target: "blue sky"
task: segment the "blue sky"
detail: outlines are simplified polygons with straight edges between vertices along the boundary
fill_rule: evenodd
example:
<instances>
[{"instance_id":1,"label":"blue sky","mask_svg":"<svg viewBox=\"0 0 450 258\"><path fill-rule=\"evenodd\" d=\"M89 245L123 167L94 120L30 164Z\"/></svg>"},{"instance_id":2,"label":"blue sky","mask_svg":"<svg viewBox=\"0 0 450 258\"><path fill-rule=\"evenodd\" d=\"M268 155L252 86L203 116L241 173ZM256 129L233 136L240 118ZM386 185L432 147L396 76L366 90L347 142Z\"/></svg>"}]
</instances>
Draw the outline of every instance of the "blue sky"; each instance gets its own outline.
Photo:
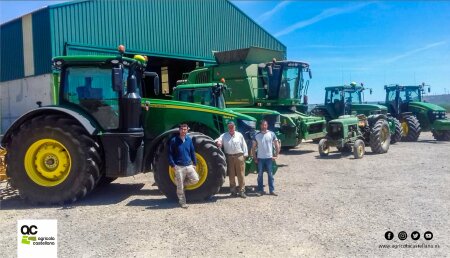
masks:
<instances>
[{"instance_id":1,"label":"blue sky","mask_svg":"<svg viewBox=\"0 0 450 258\"><path fill-rule=\"evenodd\" d=\"M363 82L368 87L373 88L373 95L366 94L366 100L380 100L384 98L383 85L392 83L409 84L418 84L424 81L432 86L432 94L450 93L450 1L283 1L232 1L236 6L287 46L289 59L310 62L313 73L310 88L309 98L311 103L323 102L324 86L347 84L352 81ZM64 1L8 1L0 0L0 22L2 23L47 5L58 3Z\"/></svg>"}]
</instances>

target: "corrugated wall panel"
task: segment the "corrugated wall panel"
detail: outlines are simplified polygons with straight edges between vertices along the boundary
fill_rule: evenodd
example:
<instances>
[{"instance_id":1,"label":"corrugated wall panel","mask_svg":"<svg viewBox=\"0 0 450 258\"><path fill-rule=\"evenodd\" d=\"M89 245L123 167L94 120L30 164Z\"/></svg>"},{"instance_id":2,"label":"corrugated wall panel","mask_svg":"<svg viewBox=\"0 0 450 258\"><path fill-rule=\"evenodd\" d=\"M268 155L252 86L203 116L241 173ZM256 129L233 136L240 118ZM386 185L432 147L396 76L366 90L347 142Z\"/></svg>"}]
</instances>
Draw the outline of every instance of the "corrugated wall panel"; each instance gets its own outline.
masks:
<instances>
[{"instance_id":1,"label":"corrugated wall panel","mask_svg":"<svg viewBox=\"0 0 450 258\"><path fill-rule=\"evenodd\" d=\"M53 55L62 55L65 43L77 44L99 48L114 49L119 44L125 44L130 51L139 52L149 55L155 54L164 56L200 60L213 60L212 49L217 51L256 46L278 50L287 51L285 46L264 30L227 0L170 0L137 0L133 1L115 0L104 1L96 0L91 0L58 5L50 7L50 17L54 30L52 35L53 45Z\"/></svg>"},{"instance_id":2,"label":"corrugated wall panel","mask_svg":"<svg viewBox=\"0 0 450 258\"><path fill-rule=\"evenodd\" d=\"M32 14L33 41L34 51L34 63L35 75L39 75L51 72L51 61L52 55L51 51L50 28L49 10L46 8Z\"/></svg>"},{"instance_id":3,"label":"corrugated wall panel","mask_svg":"<svg viewBox=\"0 0 450 258\"><path fill-rule=\"evenodd\" d=\"M0 28L0 71L0 81L6 81L20 78L24 77L23 41L22 28L22 19L16 19L16 20L3 24Z\"/></svg>"}]
</instances>

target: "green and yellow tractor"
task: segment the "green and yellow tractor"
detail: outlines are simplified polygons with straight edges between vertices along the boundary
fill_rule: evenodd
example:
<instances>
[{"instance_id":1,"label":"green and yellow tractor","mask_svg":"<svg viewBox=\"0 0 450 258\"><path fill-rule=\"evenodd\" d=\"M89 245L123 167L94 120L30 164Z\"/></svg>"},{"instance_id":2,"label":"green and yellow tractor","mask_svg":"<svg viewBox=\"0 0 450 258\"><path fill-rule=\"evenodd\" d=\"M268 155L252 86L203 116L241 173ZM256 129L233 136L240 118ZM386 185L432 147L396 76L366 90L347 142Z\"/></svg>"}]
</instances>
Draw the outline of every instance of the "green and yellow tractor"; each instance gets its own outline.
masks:
<instances>
[{"instance_id":1,"label":"green and yellow tractor","mask_svg":"<svg viewBox=\"0 0 450 258\"><path fill-rule=\"evenodd\" d=\"M169 198L176 198L176 187L174 181L174 172L168 164L167 155L168 151L167 142L170 137L177 134L177 124L186 123L193 129L190 133L195 146L198 163L197 168L200 179L198 183L186 188L186 196L188 200L201 200L209 198L218 192L224 181L226 174L226 163L224 153L214 145L213 139L225 131L227 122L234 121L241 132L254 131L256 120L252 117L214 107L177 101L152 99L146 98L152 90L158 93L159 88L149 85L159 85L159 79L156 73L146 72L146 61L140 55L135 58L125 57L123 47L119 56L63 56L52 59L55 72L54 88L55 102L52 106L41 106L25 114L14 122L2 139L1 144L7 150L7 175L10 179L11 185L19 190L21 197L37 204L57 204L73 202L82 198L100 184L110 182L118 177L132 176L142 172L153 171L155 180L160 190Z\"/></svg>"},{"instance_id":2,"label":"green and yellow tractor","mask_svg":"<svg viewBox=\"0 0 450 258\"><path fill-rule=\"evenodd\" d=\"M450 121L446 115L446 111L444 108L434 104L425 102L423 99L423 95L425 91L425 87L428 87L428 92L430 92L430 87L423 82L421 85L413 86L390 85L384 87L386 91L386 97L384 105L386 106L391 114L401 121L403 132L402 140L407 141L417 141L422 130L423 131L431 131L434 138L438 141L450 141Z\"/></svg>"},{"instance_id":3,"label":"green and yellow tractor","mask_svg":"<svg viewBox=\"0 0 450 258\"><path fill-rule=\"evenodd\" d=\"M326 87L324 104L318 105L311 111L312 114L325 117L328 122L341 116L346 115L358 115L363 114L370 119L371 116L375 116L382 115L389 125L391 139L390 137L391 145L401 140L403 130L399 120L395 117L388 114L388 110L384 105L364 103L364 90L369 89L371 94L372 90L371 89L365 88L363 84L359 85L353 82L349 85Z\"/></svg>"},{"instance_id":4,"label":"green and yellow tractor","mask_svg":"<svg viewBox=\"0 0 450 258\"><path fill-rule=\"evenodd\" d=\"M184 79L184 83L190 85L209 83L221 83L224 79L231 94L224 94L227 108L256 108L276 111L281 114L280 123L280 137L282 148L294 148L304 140L321 138L325 136L325 120L321 117L310 116L306 114L307 108L307 93L311 71L308 63L292 61L275 61L284 59L284 53L266 49L252 47L248 48L214 53L217 65L201 67L189 73Z\"/></svg>"}]
</instances>

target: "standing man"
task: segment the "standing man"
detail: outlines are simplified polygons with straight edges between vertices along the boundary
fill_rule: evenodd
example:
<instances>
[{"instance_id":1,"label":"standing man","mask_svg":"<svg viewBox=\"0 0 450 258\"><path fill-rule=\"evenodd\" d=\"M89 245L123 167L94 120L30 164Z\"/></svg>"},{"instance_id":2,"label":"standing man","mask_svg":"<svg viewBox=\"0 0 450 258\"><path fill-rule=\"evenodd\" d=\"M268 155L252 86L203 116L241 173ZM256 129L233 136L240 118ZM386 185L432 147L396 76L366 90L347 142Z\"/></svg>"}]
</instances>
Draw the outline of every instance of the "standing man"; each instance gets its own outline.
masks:
<instances>
[{"instance_id":1,"label":"standing man","mask_svg":"<svg viewBox=\"0 0 450 258\"><path fill-rule=\"evenodd\" d=\"M268 177L269 191L270 195L277 196L277 195L274 191L274 186L273 169L272 164L279 154L280 148L279 142L274 132L268 130L268 124L266 120L262 120L260 126L260 131L255 135L255 139L253 141L253 146L252 151L254 160L257 165L258 171L258 176L257 180L258 186L258 192L260 195L265 194L264 190L263 179L263 173L264 169L267 169ZM273 156L273 150L274 146L276 152Z\"/></svg>"},{"instance_id":2,"label":"standing man","mask_svg":"<svg viewBox=\"0 0 450 258\"><path fill-rule=\"evenodd\" d=\"M244 178L245 174L245 160L248 156L247 145L242 134L235 130L235 123L231 121L227 123L228 128L228 132L223 134L215 140L216 144L219 148L224 147L224 151L226 155L227 167L227 172L229 176L231 196L238 196L238 195L242 198L246 198L245 189L245 182ZM235 179L236 175L238 179L238 187L236 191L236 183Z\"/></svg>"},{"instance_id":3,"label":"standing man","mask_svg":"<svg viewBox=\"0 0 450 258\"><path fill-rule=\"evenodd\" d=\"M179 135L172 137L169 143L169 151L168 156L169 164L175 171L175 176L177 188L177 194L179 201L180 206L183 208L188 208L184 191L184 187L190 185L196 184L199 180L199 177L195 169L197 163L195 155L195 152L192 140L187 134L188 130L188 124L179 124Z\"/></svg>"}]
</instances>

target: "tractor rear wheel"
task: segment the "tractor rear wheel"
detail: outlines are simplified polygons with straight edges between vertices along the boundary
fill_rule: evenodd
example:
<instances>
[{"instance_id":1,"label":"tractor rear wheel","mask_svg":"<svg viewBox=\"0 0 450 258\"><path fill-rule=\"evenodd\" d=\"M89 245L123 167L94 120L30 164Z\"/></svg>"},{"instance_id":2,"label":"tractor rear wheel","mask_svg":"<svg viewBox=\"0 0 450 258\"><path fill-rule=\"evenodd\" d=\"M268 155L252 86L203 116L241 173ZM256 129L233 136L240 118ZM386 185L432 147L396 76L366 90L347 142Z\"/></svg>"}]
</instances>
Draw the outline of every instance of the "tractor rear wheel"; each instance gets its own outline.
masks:
<instances>
[{"instance_id":1,"label":"tractor rear wheel","mask_svg":"<svg viewBox=\"0 0 450 258\"><path fill-rule=\"evenodd\" d=\"M321 139L319 143L318 148L320 156L324 157L329 155L330 149L330 147L328 143L328 140L324 138L325 139Z\"/></svg>"},{"instance_id":2,"label":"tractor rear wheel","mask_svg":"<svg viewBox=\"0 0 450 258\"><path fill-rule=\"evenodd\" d=\"M365 152L365 142L359 139L357 140L356 140L354 144L353 149L354 158L356 159L360 159L364 156Z\"/></svg>"},{"instance_id":3,"label":"tractor rear wheel","mask_svg":"<svg viewBox=\"0 0 450 258\"><path fill-rule=\"evenodd\" d=\"M410 142L417 141L421 132L421 129L420 124L418 120L415 116L412 115L408 115L403 118L401 122L403 131L402 140L403 141L408 141Z\"/></svg>"},{"instance_id":4,"label":"tractor rear wheel","mask_svg":"<svg viewBox=\"0 0 450 258\"><path fill-rule=\"evenodd\" d=\"M185 193L187 201L199 201L208 199L219 192L220 188L223 184L226 176L226 158L222 151L216 146L211 138L205 135L198 133L191 133L190 136L192 138L194 146L196 152L197 164L196 170L199 175L199 182L193 185L187 186L185 188ZM176 192L175 177L173 169L169 166L168 159L168 143L169 139L165 139L157 148L157 149L154 161L154 179L160 191L169 198L176 200L177 198Z\"/></svg>"},{"instance_id":5,"label":"tractor rear wheel","mask_svg":"<svg viewBox=\"0 0 450 258\"><path fill-rule=\"evenodd\" d=\"M392 135L391 133L391 142L389 143L394 144L398 142L401 141L403 133L403 130L402 125L398 119L392 117L391 120L395 125L395 131Z\"/></svg>"},{"instance_id":6,"label":"tractor rear wheel","mask_svg":"<svg viewBox=\"0 0 450 258\"><path fill-rule=\"evenodd\" d=\"M432 130L433 137L438 141L450 141L450 131L446 130Z\"/></svg>"},{"instance_id":7,"label":"tractor rear wheel","mask_svg":"<svg viewBox=\"0 0 450 258\"><path fill-rule=\"evenodd\" d=\"M35 204L56 204L69 203L81 199L92 190L100 176L100 170L102 163L99 146L85 131L77 122L60 115L48 115L36 117L24 123L12 135L11 143L7 146L8 152L8 173L12 182L18 189L21 197Z\"/></svg>"},{"instance_id":8,"label":"tractor rear wheel","mask_svg":"<svg viewBox=\"0 0 450 258\"><path fill-rule=\"evenodd\" d=\"M390 145L391 137L390 133L389 126L386 120L382 119L380 119L375 122L376 123L372 126L370 136L370 141L369 141L372 152L379 154L386 153L388 150Z\"/></svg>"}]
</instances>

